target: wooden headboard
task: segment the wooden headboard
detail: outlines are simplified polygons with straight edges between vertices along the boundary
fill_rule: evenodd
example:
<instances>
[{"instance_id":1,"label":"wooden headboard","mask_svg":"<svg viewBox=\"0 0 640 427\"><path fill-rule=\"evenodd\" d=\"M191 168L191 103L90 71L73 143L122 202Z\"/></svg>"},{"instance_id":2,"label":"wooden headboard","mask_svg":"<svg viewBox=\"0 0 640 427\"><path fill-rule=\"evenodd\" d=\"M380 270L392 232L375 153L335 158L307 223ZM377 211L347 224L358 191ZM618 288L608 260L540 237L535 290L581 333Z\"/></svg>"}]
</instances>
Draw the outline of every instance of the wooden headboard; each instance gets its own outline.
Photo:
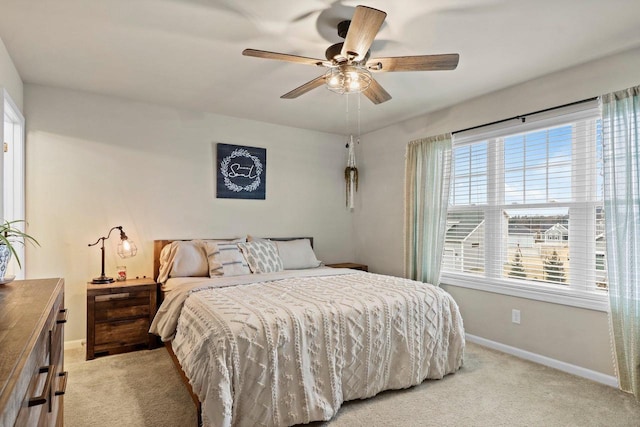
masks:
<instances>
[{"instance_id":1,"label":"wooden headboard","mask_svg":"<svg viewBox=\"0 0 640 427\"><path fill-rule=\"evenodd\" d=\"M204 240L224 240L217 237L217 239L183 239L161 240L154 240L153 272L153 277L155 281L158 277L160 268L160 255L163 248L174 241ZM285 241L301 239L309 239L312 249L314 245L313 237L278 237L274 238L269 238L270 240L281 241ZM223 239L226 240L234 240L230 238L231 239Z\"/></svg>"}]
</instances>

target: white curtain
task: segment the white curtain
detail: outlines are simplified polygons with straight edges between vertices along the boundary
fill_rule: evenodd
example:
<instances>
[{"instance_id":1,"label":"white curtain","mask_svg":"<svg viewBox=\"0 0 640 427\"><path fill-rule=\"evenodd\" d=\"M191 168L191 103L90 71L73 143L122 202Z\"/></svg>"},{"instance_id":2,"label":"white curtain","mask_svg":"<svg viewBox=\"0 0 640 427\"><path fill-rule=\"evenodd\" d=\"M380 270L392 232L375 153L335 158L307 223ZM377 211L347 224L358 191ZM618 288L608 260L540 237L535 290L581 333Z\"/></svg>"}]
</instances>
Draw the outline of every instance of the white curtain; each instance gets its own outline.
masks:
<instances>
[{"instance_id":1,"label":"white curtain","mask_svg":"<svg viewBox=\"0 0 640 427\"><path fill-rule=\"evenodd\" d=\"M604 95L602 99L603 110L605 215L610 309L610 323L620 388L625 391L632 392L640 402L640 137L640 117L639 86L629 89Z\"/></svg>"},{"instance_id":2,"label":"white curtain","mask_svg":"<svg viewBox=\"0 0 640 427\"><path fill-rule=\"evenodd\" d=\"M446 223L449 192L450 171L452 147L451 134L450 133L410 142L407 148L406 161L405 206L405 277L437 285L439 281L446 229Z\"/></svg>"}]
</instances>

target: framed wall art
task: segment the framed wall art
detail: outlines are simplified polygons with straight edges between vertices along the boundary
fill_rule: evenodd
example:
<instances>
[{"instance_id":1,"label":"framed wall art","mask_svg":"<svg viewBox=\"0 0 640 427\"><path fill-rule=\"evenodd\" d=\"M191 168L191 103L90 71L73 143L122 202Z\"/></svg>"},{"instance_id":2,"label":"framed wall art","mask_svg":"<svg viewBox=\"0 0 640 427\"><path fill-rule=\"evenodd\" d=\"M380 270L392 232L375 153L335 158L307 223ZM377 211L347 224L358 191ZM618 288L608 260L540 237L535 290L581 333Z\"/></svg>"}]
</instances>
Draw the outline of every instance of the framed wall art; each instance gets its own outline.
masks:
<instances>
[{"instance_id":1,"label":"framed wall art","mask_svg":"<svg viewBox=\"0 0 640 427\"><path fill-rule=\"evenodd\" d=\"M266 148L242 146L219 143L216 144L217 156L216 174L217 188L216 197L219 198L264 200L266 184Z\"/></svg>"}]
</instances>

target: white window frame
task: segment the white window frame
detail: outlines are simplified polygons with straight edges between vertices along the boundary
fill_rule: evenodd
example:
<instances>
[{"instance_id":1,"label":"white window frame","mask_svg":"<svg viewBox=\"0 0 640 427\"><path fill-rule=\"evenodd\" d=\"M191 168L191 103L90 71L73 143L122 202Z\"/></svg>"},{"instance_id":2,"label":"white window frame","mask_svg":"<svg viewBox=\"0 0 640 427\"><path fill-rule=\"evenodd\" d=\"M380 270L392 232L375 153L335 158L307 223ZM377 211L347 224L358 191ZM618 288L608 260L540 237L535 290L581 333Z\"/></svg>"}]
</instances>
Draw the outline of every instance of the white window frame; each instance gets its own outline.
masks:
<instances>
[{"instance_id":1,"label":"white window frame","mask_svg":"<svg viewBox=\"0 0 640 427\"><path fill-rule=\"evenodd\" d=\"M598 119L600 115L598 100L587 102L529 116L523 122L517 121L493 125L454 135L454 147L485 141L489 142L487 152L487 204L456 208L456 210L481 210L484 214L486 227L499 226L500 220L491 221L491 217L500 216L503 210L554 207L568 207L571 215L570 227L593 227L595 237L595 208L604 202L590 200L590 186L596 185L594 176L588 183L587 187L573 188L574 195L581 191L578 197L572 197L572 202L544 203L505 205L502 191L503 185L504 167L501 154L503 137L513 134L535 131L559 125L564 123L589 119ZM574 264L580 257L572 257L572 269L571 286L555 285L543 282L532 283L527 281L502 277L502 271L494 271L497 264L489 261L503 258L504 244L491 241L492 231L487 229L485 233L485 276L461 272L442 272L441 284L457 286L547 302L607 312L609 308L607 292L593 288L587 288L587 283L595 283L594 269ZM595 238L592 242L579 233L573 233L569 230L572 241L569 250L580 247L592 252L596 257ZM585 148L576 142L582 139L574 137L572 161L579 157L576 153ZM578 169L578 173L590 173L593 165L586 165ZM596 161L595 152L591 161Z\"/></svg>"},{"instance_id":2,"label":"white window frame","mask_svg":"<svg viewBox=\"0 0 640 427\"><path fill-rule=\"evenodd\" d=\"M3 119L0 125L0 133L4 147L4 142L8 142L9 146L6 154L2 148L0 152L0 174L2 178L2 194L0 198L0 207L1 219L10 221L25 220L25 119L20 110L6 90L3 87L0 91L0 110ZM19 269L13 256L8 268L8 273L15 275L17 279L24 279L26 274L26 263L25 248L19 244L13 246L23 266ZM25 223L20 223L15 226L25 232ZM6 141L6 132L11 134L11 141ZM7 125L12 127L7 130Z\"/></svg>"}]
</instances>

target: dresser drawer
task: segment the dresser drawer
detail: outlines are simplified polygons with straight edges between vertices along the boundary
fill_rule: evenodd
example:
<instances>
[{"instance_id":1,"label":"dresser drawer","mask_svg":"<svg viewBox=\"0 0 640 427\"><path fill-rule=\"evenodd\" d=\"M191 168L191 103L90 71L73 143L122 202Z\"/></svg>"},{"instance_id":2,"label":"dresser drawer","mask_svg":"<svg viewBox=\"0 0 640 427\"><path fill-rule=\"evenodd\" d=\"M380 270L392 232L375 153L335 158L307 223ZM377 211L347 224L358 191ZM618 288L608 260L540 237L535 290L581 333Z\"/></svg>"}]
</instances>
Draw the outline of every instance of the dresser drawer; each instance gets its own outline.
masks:
<instances>
[{"instance_id":1,"label":"dresser drawer","mask_svg":"<svg viewBox=\"0 0 640 427\"><path fill-rule=\"evenodd\" d=\"M150 296L149 291L134 291L132 292L125 292L103 295L99 295L95 297L95 321L98 322L110 320L110 321L128 319L135 317L149 317L150 311Z\"/></svg>"},{"instance_id":2,"label":"dresser drawer","mask_svg":"<svg viewBox=\"0 0 640 427\"><path fill-rule=\"evenodd\" d=\"M98 353L119 347L132 346L139 344L147 345L149 341L149 336L148 332L150 325L148 317L138 319L126 320L98 323L95 324L95 353Z\"/></svg>"},{"instance_id":3,"label":"dresser drawer","mask_svg":"<svg viewBox=\"0 0 640 427\"><path fill-rule=\"evenodd\" d=\"M50 359L48 338L49 330L44 330L39 337L32 357L35 363L30 364L31 368L30 374L27 374L30 378L28 390L15 423L16 426L40 426L47 425L47 420L50 407L51 387L52 375L55 375L55 367L50 365ZM35 400L36 396L40 398Z\"/></svg>"}]
</instances>

